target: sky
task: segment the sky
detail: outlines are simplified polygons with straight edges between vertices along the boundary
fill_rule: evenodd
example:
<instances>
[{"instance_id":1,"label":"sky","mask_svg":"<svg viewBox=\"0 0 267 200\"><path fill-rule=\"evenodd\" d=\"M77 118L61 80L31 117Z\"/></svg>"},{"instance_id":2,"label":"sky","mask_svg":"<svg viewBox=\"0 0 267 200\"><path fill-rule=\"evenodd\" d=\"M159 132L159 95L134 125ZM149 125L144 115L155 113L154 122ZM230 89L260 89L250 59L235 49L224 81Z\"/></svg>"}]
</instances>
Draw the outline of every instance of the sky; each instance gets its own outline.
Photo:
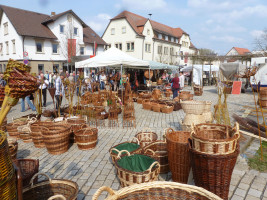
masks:
<instances>
[{"instance_id":1,"label":"sky","mask_svg":"<svg viewBox=\"0 0 267 200\"><path fill-rule=\"evenodd\" d=\"M0 4L32 11L49 14L53 11L59 13L71 9L88 25L101 36L109 22L110 19L125 10L138 14L144 17L149 17L148 14L152 14L151 19L172 27L179 27L189 34L192 42L198 48L206 48L214 50L217 54L224 55L233 47L247 48L251 51L256 50L255 39L260 37L264 29L267 28L267 0L100 0L96 1L88 0L0 0Z\"/></svg>"}]
</instances>

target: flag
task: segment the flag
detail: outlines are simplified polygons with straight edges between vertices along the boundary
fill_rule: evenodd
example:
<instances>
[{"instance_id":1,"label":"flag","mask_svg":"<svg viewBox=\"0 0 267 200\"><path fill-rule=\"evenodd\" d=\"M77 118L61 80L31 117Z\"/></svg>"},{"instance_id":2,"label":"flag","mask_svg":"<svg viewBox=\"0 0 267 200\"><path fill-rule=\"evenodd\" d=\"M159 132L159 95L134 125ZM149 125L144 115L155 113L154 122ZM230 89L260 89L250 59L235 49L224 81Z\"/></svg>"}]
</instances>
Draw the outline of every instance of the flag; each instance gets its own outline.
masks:
<instances>
[{"instance_id":1,"label":"flag","mask_svg":"<svg viewBox=\"0 0 267 200\"><path fill-rule=\"evenodd\" d=\"M96 54L97 47L97 43L95 41L94 43L93 52L93 56L97 55Z\"/></svg>"},{"instance_id":2,"label":"flag","mask_svg":"<svg viewBox=\"0 0 267 200\"><path fill-rule=\"evenodd\" d=\"M72 56L76 56L76 39L68 39L68 62L71 62L71 58Z\"/></svg>"},{"instance_id":3,"label":"flag","mask_svg":"<svg viewBox=\"0 0 267 200\"><path fill-rule=\"evenodd\" d=\"M188 61L188 52L185 52L185 58L184 62L187 63Z\"/></svg>"}]
</instances>

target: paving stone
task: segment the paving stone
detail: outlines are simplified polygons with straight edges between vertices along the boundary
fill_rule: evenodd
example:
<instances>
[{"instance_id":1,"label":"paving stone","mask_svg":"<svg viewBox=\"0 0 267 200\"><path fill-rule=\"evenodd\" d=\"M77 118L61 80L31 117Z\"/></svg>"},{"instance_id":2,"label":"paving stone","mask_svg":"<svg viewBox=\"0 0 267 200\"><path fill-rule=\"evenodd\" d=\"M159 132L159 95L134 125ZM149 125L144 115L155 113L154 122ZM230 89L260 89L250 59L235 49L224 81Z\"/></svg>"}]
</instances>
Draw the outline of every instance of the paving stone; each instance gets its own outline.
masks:
<instances>
[{"instance_id":1,"label":"paving stone","mask_svg":"<svg viewBox=\"0 0 267 200\"><path fill-rule=\"evenodd\" d=\"M239 188L246 191L249 189L250 185L244 183L240 183L238 186L238 188Z\"/></svg>"},{"instance_id":2,"label":"paving stone","mask_svg":"<svg viewBox=\"0 0 267 200\"><path fill-rule=\"evenodd\" d=\"M260 197L262 193L262 192L252 188L250 188L248 194L255 197L260 198Z\"/></svg>"},{"instance_id":3,"label":"paving stone","mask_svg":"<svg viewBox=\"0 0 267 200\"><path fill-rule=\"evenodd\" d=\"M237 188L234 194L240 196L244 198L245 197L247 192L245 192L247 191L239 188Z\"/></svg>"},{"instance_id":4,"label":"paving stone","mask_svg":"<svg viewBox=\"0 0 267 200\"><path fill-rule=\"evenodd\" d=\"M244 200L244 197L239 196L235 194L236 195L232 195L234 196L230 199L233 200Z\"/></svg>"},{"instance_id":5,"label":"paving stone","mask_svg":"<svg viewBox=\"0 0 267 200\"><path fill-rule=\"evenodd\" d=\"M244 199L247 200L259 200L259 197L252 196L250 195L246 195L248 196Z\"/></svg>"}]
</instances>

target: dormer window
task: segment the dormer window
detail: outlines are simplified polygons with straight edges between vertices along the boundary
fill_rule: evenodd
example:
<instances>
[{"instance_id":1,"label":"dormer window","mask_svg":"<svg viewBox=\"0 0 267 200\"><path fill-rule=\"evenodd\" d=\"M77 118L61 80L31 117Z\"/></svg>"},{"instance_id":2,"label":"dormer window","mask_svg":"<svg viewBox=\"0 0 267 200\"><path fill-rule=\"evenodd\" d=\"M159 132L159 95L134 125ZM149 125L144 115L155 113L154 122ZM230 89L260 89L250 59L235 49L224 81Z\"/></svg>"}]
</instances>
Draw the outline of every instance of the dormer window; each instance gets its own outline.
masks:
<instances>
[{"instance_id":1,"label":"dormer window","mask_svg":"<svg viewBox=\"0 0 267 200\"><path fill-rule=\"evenodd\" d=\"M74 35L77 36L78 34L78 28L74 27Z\"/></svg>"},{"instance_id":2,"label":"dormer window","mask_svg":"<svg viewBox=\"0 0 267 200\"><path fill-rule=\"evenodd\" d=\"M150 35L150 29L147 29L147 35Z\"/></svg>"},{"instance_id":3,"label":"dormer window","mask_svg":"<svg viewBox=\"0 0 267 200\"><path fill-rule=\"evenodd\" d=\"M64 28L65 26L64 25L60 25L60 33L64 33Z\"/></svg>"},{"instance_id":4,"label":"dormer window","mask_svg":"<svg viewBox=\"0 0 267 200\"><path fill-rule=\"evenodd\" d=\"M165 36L165 40L168 40L168 36Z\"/></svg>"},{"instance_id":5,"label":"dormer window","mask_svg":"<svg viewBox=\"0 0 267 200\"><path fill-rule=\"evenodd\" d=\"M158 34L158 38L161 39L162 39L162 34Z\"/></svg>"}]
</instances>

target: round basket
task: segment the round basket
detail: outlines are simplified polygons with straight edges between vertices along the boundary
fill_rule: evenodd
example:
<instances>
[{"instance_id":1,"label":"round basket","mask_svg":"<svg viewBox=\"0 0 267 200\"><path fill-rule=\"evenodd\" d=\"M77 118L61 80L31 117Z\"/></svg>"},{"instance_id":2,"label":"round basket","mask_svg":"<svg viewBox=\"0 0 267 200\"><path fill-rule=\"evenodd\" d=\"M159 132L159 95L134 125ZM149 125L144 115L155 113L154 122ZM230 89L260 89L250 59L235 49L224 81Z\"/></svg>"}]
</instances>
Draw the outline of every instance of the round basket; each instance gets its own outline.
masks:
<instances>
[{"instance_id":1,"label":"round basket","mask_svg":"<svg viewBox=\"0 0 267 200\"><path fill-rule=\"evenodd\" d=\"M174 106L172 105L170 106L166 104L166 105L161 108L161 112L164 113L168 114L173 112L174 108Z\"/></svg>"},{"instance_id":2,"label":"round basket","mask_svg":"<svg viewBox=\"0 0 267 200\"><path fill-rule=\"evenodd\" d=\"M183 123L185 125L189 125L191 126L193 124L205 123L206 121L203 117L203 115L190 114L186 114L184 118Z\"/></svg>"},{"instance_id":3,"label":"round basket","mask_svg":"<svg viewBox=\"0 0 267 200\"><path fill-rule=\"evenodd\" d=\"M17 155L18 147L18 143L16 137L8 137L7 139L9 147L9 150L11 157L13 160L16 159Z\"/></svg>"},{"instance_id":4,"label":"round basket","mask_svg":"<svg viewBox=\"0 0 267 200\"><path fill-rule=\"evenodd\" d=\"M146 99L144 99L142 103L143 107L143 109L147 110L151 110L152 106L150 100Z\"/></svg>"},{"instance_id":5,"label":"round basket","mask_svg":"<svg viewBox=\"0 0 267 200\"><path fill-rule=\"evenodd\" d=\"M135 135L135 138L139 139L137 140L140 141L140 147L142 148L151 143L156 141L158 137L156 133L155 132L151 132L153 131L149 128L145 128L147 129L143 129L142 131Z\"/></svg>"},{"instance_id":6,"label":"round basket","mask_svg":"<svg viewBox=\"0 0 267 200\"><path fill-rule=\"evenodd\" d=\"M83 128L84 127L86 127L86 121L84 119L78 118L69 118L71 119L67 119L67 122L70 126L71 124L71 130L70 141L71 143L75 143L76 142L75 133L77 131Z\"/></svg>"},{"instance_id":7,"label":"round basket","mask_svg":"<svg viewBox=\"0 0 267 200\"><path fill-rule=\"evenodd\" d=\"M167 145L166 141L157 141L148 145L143 148L142 149L142 154L147 155L153 158L159 162L160 166L160 173L168 173L169 171L168 154L167 149Z\"/></svg>"},{"instance_id":8,"label":"round basket","mask_svg":"<svg viewBox=\"0 0 267 200\"><path fill-rule=\"evenodd\" d=\"M23 189L23 199L38 200L47 200L51 197L55 195L63 195L66 199L71 200L75 200L77 199L78 191L78 187L77 183L74 182L69 180L61 179L50 179L47 175L42 173L38 173L33 176L31 180L31 185ZM44 181L34 184L33 185L33 180L39 175L43 175L45 176L49 179Z\"/></svg>"},{"instance_id":9,"label":"round basket","mask_svg":"<svg viewBox=\"0 0 267 200\"><path fill-rule=\"evenodd\" d=\"M168 154L168 158L170 170L172 173L172 180L176 182L185 183L187 183L191 166L190 163L190 157L189 153L188 140L190 137L190 132L179 131L175 131L171 128L166 131L166 135Z\"/></svg>"},{"instance_id":10,"label":"round basket","mask_svg":"<svg viewBox=\"0 0 267 200\"><path fill-rule=\"evenodd\" d=\"M35 147L38 148L44 148L45 146L44 140L43 139L42 130L42 126L52 126L55 124L52 122L51 122L40 121L36 122L30 125L32 141L33 141Z\"/></svg>"},{"instance_id":11,"label":"round basket","mask_svg":"<svg viewBox=\"0 0 267 200\"><path fill-rule=\"evenodd\" d=\"M17 122L8 123L6 127L7 131L9 135L10 136L14 137L19 138L20 133L19 133L17 128L19 127L17 126L21 126L26 124L28 122L24 121L15 121Z\"/></svg>"},{"instance_id":12,"label":"round basket","mask_svg":"<svg viewBox=\"0 0 267 200\"><path fill-rule=\"evenodd\" d=\"M76 142L79 149L84 150L94 149L96 147L98 135L98 129L96 128L88 127L88 126L79 130L74 133L75 135Z\"/></svg>"},{"instance_id":13,"label":"round basket","mask_svg":"<svg viewBox=\"0 0 267 200\"><path fill-rule=\"evenodd\" d=\"M109 187L103 186L97 190L93 196L92 200L98 200L98 199L102 192L106 191L109 194L106 200L137 200L142 199L173 200L222 200L221 198L214 194L200 187L184 184L172 182L160 181L153 181L155 182L144 183L128 186L130 187L123 188L116 192Z\"/></svg>"},{"instance_id":14,"label":"round basket","mask_svg":"<svg viewBox=\"0 0 267 200\"><path fill-rule=\"evenodd\" d=\"M233 128L229 126L217 124L199 124L197 125L192 127L192 131L191 135L192 139L192 148L196 151L202 153L216 155L224 155L233 153L236 149L240 135L239 130L239 125L240 124L236 123L236 126Z\"/></svg>"},{"instance_id":15,"label":"round basket","mask_svg":"<svg viewBox=\"0 0 267 200\"><path fill-rule=\"evenodd\" d=\"M19 134L20 132L19 138L23 140L23 142L28 143L32 142L31 135L31 130L29 124L26 125L18 126L17 131L18 129Z\"/></svg>"},{"instance_id":16,"label":"round basket","mask_svg":"<svg viewBox=\"0 0 267 200\"><path fill-rule=\"evenodd\" d=\"M206 103L205 101L196 101L192 100L194 101L182 101L181 103L182 109L183 109L185 113L190 114L200 115L201 114L205 111Z\"/></svg>"},{"instance_id":17,"label":"round basket","mask_svg":"<svg viewBox=\"0 0 267 200\"><path fill-rule=\"evenodd\" d=\"M127 156L121 158L120 156L122 152L121 150L117 156L114 163L117 170L117 175L120 181L121 188L122 187L126 187L134 184L138 184L146 182L150 182L158 180L158 176L160 171L160 164L156 161L153 162L147 170L140 172L136 172L128 170L123 168L118 164L119 160L124 159L129 156L137 156L141 154L139 154L129 155L131 154L127 151L125 151L127 154ZM144 160L146 158L151 159L149 156L141 155Z\"/></svg>"}]
</instances>

